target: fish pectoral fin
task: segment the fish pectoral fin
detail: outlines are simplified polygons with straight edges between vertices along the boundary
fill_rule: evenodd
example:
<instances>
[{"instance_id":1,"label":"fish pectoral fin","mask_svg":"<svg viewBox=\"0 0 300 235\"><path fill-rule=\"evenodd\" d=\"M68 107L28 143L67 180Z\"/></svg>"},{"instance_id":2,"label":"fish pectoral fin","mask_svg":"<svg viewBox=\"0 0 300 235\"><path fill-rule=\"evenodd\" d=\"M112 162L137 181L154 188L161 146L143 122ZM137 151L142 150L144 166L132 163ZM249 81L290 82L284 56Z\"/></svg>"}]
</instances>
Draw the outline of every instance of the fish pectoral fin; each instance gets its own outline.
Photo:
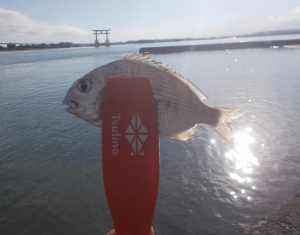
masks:
<instances>
[{"instance_id":1,"label":"fish pectoral fin","mask_svg":"<svg viewBox=\"0 0 300 235\"><path fill-rule=\"evenodd\" d=\"M185 141L191 138L194 134L195 133L197 124L195 126L183 132L178 133L170 136L167 136L173 139L177 139L180 140Z\"/></svg>"}]
</instances>

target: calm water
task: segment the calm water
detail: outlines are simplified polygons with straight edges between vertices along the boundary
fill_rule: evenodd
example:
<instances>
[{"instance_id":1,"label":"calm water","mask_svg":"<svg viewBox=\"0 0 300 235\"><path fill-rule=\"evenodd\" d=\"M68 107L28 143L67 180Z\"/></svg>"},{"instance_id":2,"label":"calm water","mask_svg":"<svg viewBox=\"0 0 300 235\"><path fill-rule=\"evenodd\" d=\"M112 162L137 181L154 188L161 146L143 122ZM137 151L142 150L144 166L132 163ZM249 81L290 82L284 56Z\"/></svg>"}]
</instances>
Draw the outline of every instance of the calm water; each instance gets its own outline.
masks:
<instances>
[{"instance_id":1,"label":"calm water","mask_svg":"<svg viewBox=\"0 0 300 235\"><path fill-rule=\"evenodd\" d=\"M300 134L299 130L300 102L300 49L259 49L186 53L161 55L153 55L154 59L168 63L176 70L193 82L210 98L204 101L207 105L243 109L248 115L232 124L239 146L235 147L221 137L218 133L208 126L198 125L194 138L184 142L164 137L160 139L161 176L158 200L153 224L156 234L172 235L199 234L240 234L300 190ZM85 48L22 52L0 53L0 234L106 234L113 227L104 191L101 161L101 129L94 127L64 111L64 107L61 103L65 94L73 82L95 68L137 51L141 45L128 45L105 48ZM150 44L145 46L158 46L158 44Z\"/></svg>"}]
</instances>

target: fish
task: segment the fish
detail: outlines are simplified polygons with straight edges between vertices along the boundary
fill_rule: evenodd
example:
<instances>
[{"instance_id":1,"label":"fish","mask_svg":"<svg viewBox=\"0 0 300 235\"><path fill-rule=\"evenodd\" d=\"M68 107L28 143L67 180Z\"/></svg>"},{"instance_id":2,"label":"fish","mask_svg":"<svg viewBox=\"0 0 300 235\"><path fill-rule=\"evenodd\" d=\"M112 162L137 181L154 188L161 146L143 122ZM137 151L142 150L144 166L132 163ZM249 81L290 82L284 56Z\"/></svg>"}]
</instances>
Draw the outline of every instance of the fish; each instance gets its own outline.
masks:
<instances>
[{"instance_id":1,"label":"fish","mask_svg":"<svg viewBox=\"0 0 300 235\"><path fill-rule=\"evenodd\" d=\"M247 114L241 110L207 106L201 101L208 98L202 91L191 82L185 78L167 64L153 60L150 54L143 54L135 53L126 56L120 60L112 62L97 68L88 73L81 78L75 81L67 93L63 101L63 105L69 106L66 111L84 120L90 124L102 128L102 112L106 86L107 82L110 77L148 77L151 83L154 98L156 105L159 134L160 137L164 136L185 141L192 137L195 132L197 124L207 124L211 126L232 144L236 144L232 130L229 126L231 122Z\"/></svg>"}]
</instances>

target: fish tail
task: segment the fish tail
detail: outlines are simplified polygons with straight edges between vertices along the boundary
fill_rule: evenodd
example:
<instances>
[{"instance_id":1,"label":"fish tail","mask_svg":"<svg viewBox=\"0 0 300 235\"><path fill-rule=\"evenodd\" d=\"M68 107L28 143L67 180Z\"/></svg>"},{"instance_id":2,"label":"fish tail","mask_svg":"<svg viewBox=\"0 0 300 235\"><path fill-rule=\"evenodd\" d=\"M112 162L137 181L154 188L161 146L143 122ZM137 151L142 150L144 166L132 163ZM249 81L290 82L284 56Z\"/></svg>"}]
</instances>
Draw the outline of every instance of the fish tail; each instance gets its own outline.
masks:
<instances>
[{"instance_id":1,"label":"fish tail","mask_svg":"<svg viewBox=\"0 0 300 235\"><path fill-rule=\"evenodd\" d=\"M214 127L225 139L226 139L230 142L235 145L237 145L237 144L234 138L232 130L229 126L230 123L235 120L245 115L246 113L240 110L229 109L225 108L213 108L213 109L218 111L219 115L218 121L210 126Z\"/></svg>"}]
</instances>

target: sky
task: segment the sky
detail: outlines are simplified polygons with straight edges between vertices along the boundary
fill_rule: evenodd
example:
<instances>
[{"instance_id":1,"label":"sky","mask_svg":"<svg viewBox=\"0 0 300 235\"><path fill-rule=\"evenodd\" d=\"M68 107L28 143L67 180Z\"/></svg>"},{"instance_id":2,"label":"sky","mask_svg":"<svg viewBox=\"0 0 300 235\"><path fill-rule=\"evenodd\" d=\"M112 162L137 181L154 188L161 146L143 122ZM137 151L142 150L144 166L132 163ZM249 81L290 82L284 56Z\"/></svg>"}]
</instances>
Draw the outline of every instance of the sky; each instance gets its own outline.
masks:
<instances>
[{"instance_id":1,"label":"sky","mask_svg":"<svg viewBox=\"0 0 300 235\"><path fill-rule=\"evenodd\" d=\"M231 36L266 31L286 29L300 29L300 0L146 0L96 0L0 0L0 43L14 42L19 43L56 43L60 42L91 43L95 40L92 29L111 29L109 37L111 42L146 39L193 38ZM105 34L97 37L101 42L105 42Z\"/></svg>"}]
</instances>

